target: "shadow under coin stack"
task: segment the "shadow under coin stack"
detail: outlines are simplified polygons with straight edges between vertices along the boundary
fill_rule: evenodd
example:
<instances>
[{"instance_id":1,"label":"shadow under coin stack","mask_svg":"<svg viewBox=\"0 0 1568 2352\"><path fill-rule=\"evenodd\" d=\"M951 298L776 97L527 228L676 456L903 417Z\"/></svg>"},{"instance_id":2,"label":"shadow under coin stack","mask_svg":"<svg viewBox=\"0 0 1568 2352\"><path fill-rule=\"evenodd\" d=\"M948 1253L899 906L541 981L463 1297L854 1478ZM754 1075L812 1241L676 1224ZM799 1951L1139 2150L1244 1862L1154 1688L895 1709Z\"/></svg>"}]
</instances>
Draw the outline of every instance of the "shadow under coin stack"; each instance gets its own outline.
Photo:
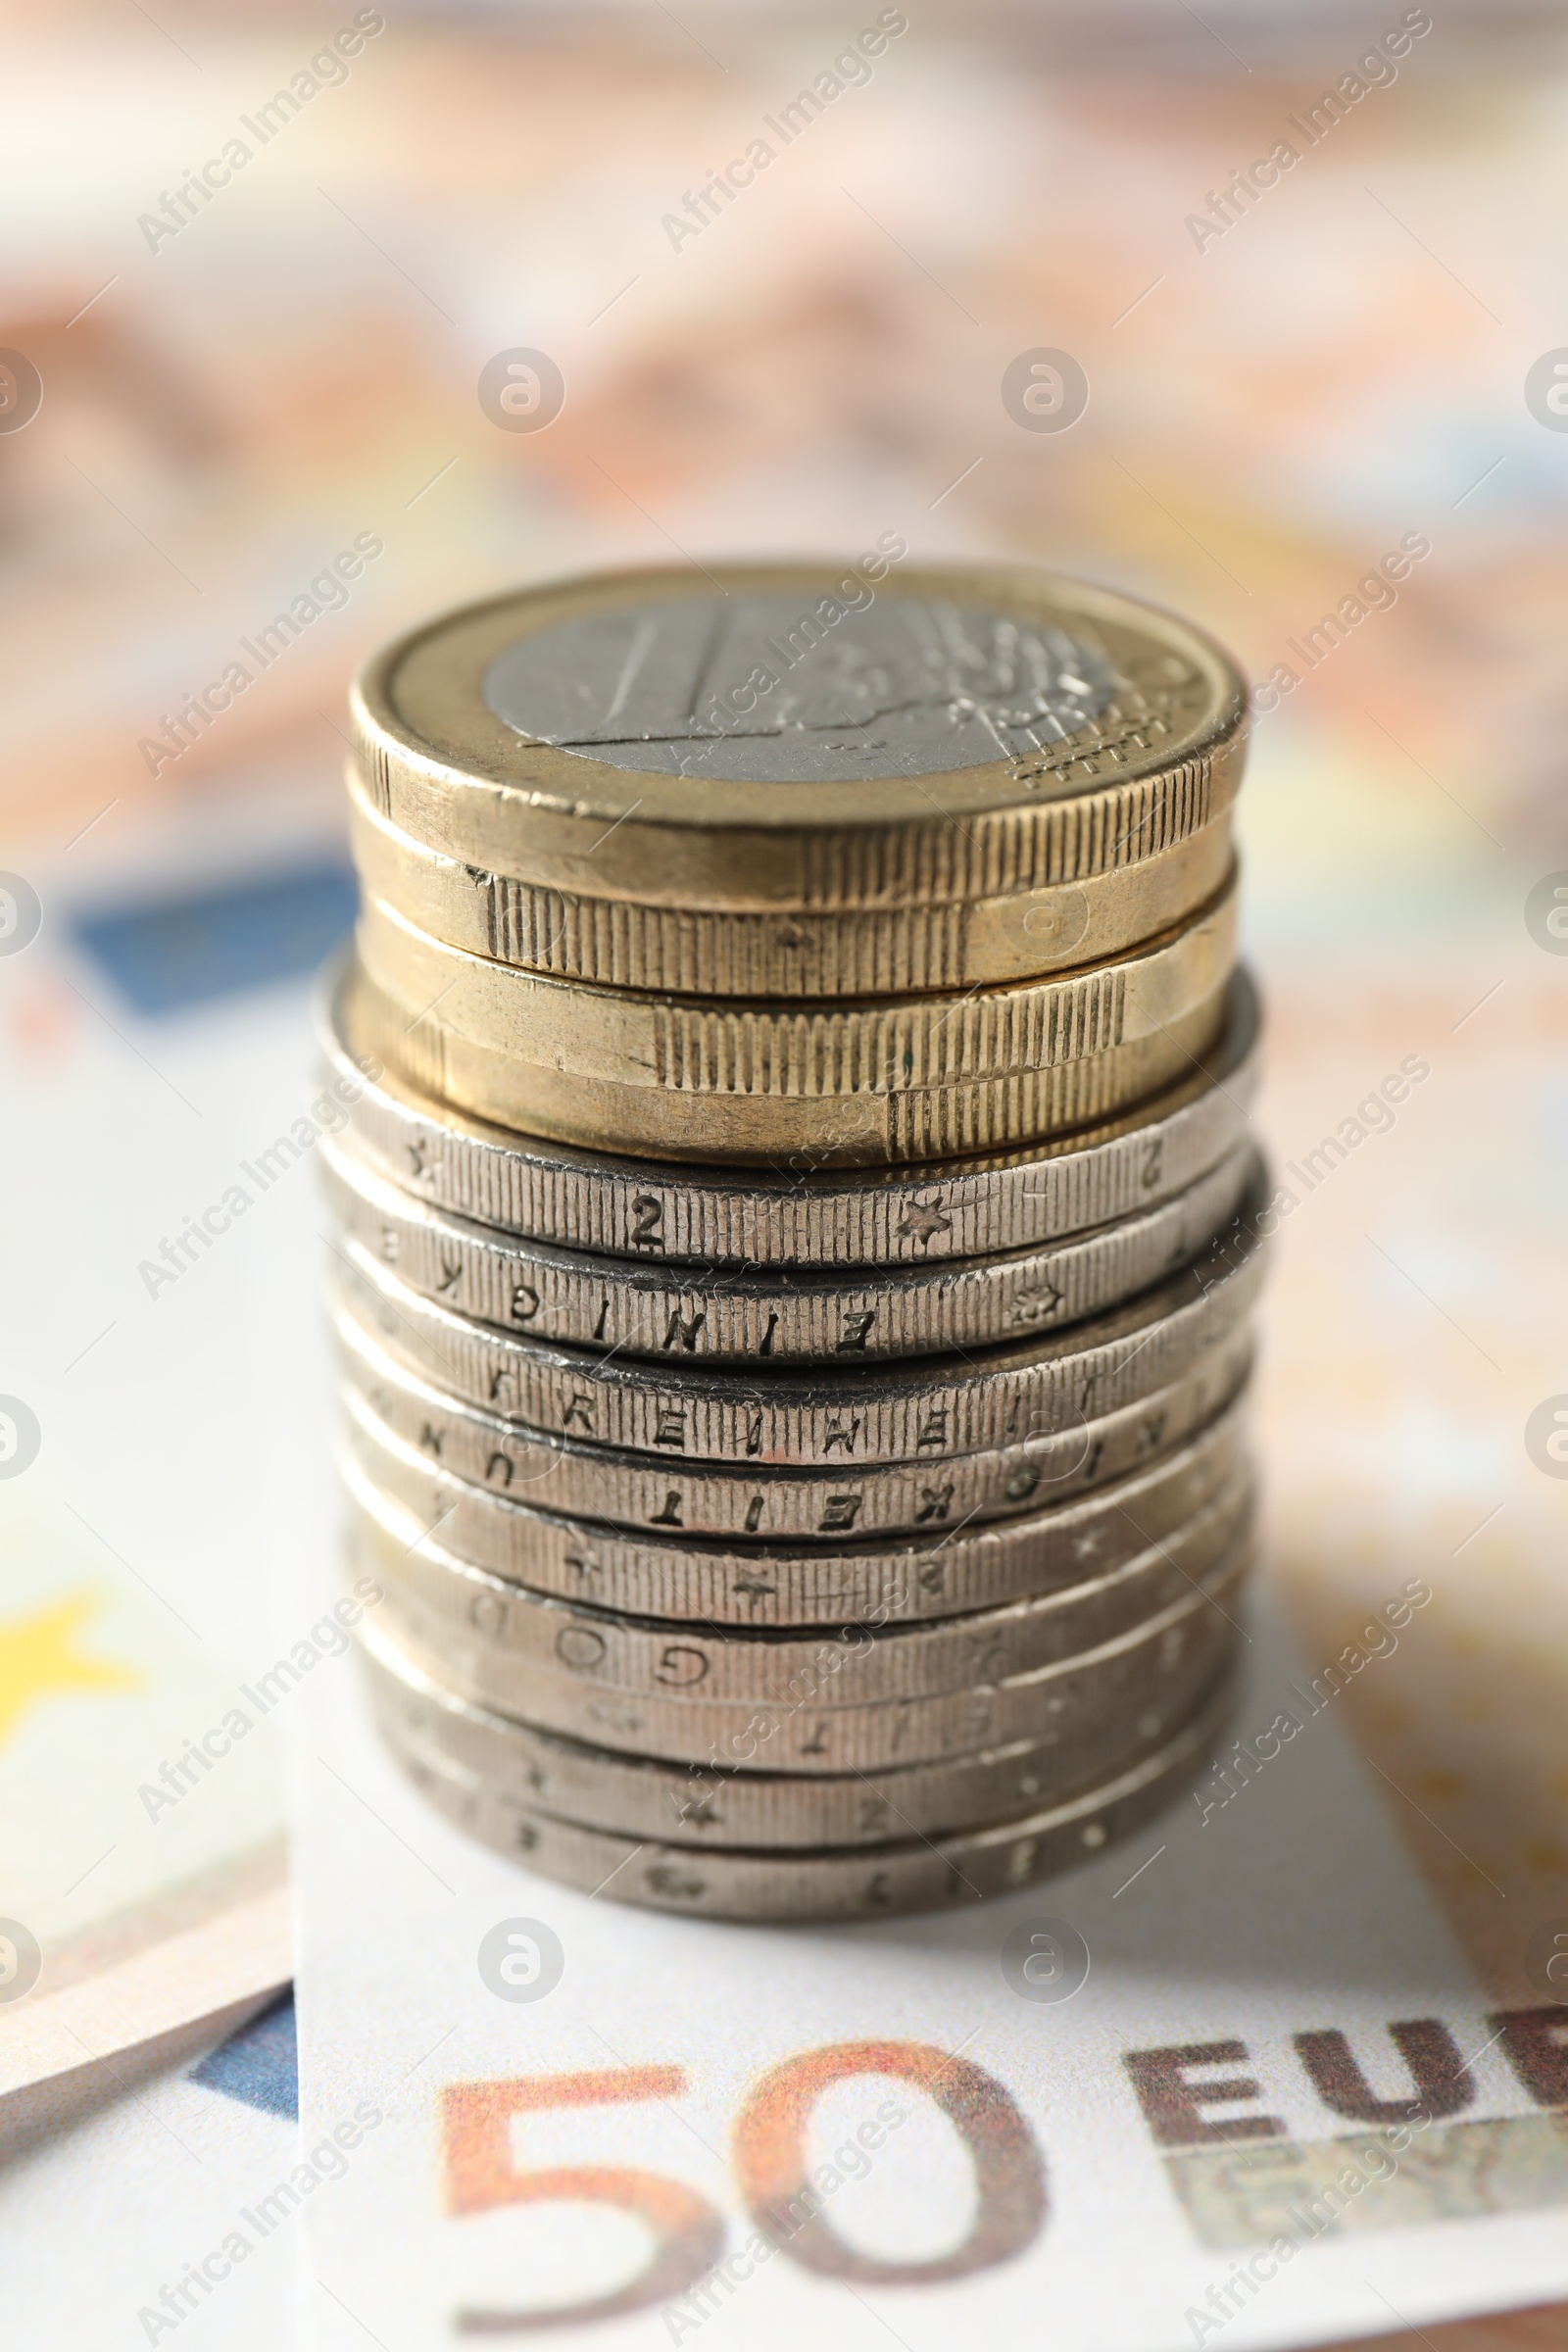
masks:
<instances>
[{"instance_id":1,"label":"shadow under coin stack","mask_svg":"<svg viewBox=\"0 0 1568 2352\"><path fill-rule=\"evenodd\" d=\"M460 611L391 645L360 679L350 789L365 913L324 1007L323 1048L351 1122L325 1152L337 1239L329 1270L357 1568L384 1590L359 1634L380 1728L424 1790L470 1831L573 1886L691 1915L851 1918L966 1901L1064 1869L1149 1818L1202 1765L1224 1720L1253 1500L1243 1425L1264 1176L1248 1138L1256 1004L1236 960L1230 813L1243 763L1244 687L1221 652L1182 622L1103 590L1014 569L898 570L881 554L845 572L791 565L598 576Z\"/></svg>"}]
</instances>

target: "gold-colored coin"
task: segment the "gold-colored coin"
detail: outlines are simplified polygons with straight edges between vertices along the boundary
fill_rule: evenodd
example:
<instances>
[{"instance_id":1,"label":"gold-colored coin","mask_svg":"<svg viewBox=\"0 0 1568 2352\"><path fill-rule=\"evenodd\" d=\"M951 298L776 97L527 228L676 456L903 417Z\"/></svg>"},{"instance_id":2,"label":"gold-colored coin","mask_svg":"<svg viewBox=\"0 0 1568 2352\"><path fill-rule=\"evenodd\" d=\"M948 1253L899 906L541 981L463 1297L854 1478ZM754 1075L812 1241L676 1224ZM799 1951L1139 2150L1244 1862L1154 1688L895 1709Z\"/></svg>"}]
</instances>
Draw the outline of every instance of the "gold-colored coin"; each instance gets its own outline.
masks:
<instances>
[{"instance_id":1,"label":"gold-colored coin","mask_svg":"<svg viewBox=\"0 0 1568 2352\"><path fill-rule=\"evenodd\" d=\"M1221 887L1232 859L1229 813L1138 863L1026 892L931 905L829 910L675 907L568 893L443 855L402 832L372 808L351 771L349 789L353 851L364 888L417 929L463 950L525 969L601 985L707 996L858 999L997 984L1119 956L1187 917Z\"/></svg>"},{"instance_id":2,"label":"gold-colored coin","mask_svg":"<svg viewBox=\"0 0 1568 2352\"><path fill-rule=\"evenodd\" d=\"M896 539L856 565L726 566L592 576L462 609L392 642L366 666L353 699L359 761L369 805L395 826L451 858L575 897L673 908L884 909L1031 894L1135 866L1209 825L1232 802L1244 760L1246 686L1225 654L1186 622L1104 589L1012 566L909 567Z\"/></svg>"},{"instance_id":3,"label":"gold-colored coin","mask_svg":"<svg viewBox=\"0 0 1568 2352\"><path fill-rule=\"evenodd\" d=\"M1235 952L1235 880L1193 920L1129 956L1076 973L956 995L872 1001L858 1005L709 1003L588 986L505 966L433 940L371 900L359 926L368 1043L389 1065L429 1092L501 1125L626 1153L774 1163L805 1152L812 1165L841 1166L976 1152L1027 1142L1114 1113L1170 1083L1217 1042Z\"/></svg>"}]
</instances>

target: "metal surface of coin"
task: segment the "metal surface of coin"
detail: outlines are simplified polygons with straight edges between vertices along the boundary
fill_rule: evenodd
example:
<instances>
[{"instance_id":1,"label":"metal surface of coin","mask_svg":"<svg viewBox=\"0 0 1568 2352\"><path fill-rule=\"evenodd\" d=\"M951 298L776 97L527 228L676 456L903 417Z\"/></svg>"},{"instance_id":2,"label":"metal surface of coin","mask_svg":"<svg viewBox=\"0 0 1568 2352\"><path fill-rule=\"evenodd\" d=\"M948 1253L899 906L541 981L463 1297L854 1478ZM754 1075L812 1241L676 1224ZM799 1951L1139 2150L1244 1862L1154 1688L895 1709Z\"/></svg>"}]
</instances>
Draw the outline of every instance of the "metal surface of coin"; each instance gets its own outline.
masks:
<instances>
[{"instance_id":1,"label":"metal surface of coin","mask_svg":"<svg viewBox=\"0 0 1568 2352\"><path fill-rule=\"evenodd\" d=\"M581 1148L659 1159L808 1170L875 1168L976 1155L1035 1144L1120 1116L1157 1094L1211 1054L1224 1020L1228 951L1212 992L1162 1019L1147 1034L1058 1062L952 1085L844 1094L730 1093L723 1078L731 1066L756 1067L744 1013L699 1013L686 1000L641 1001L618 991L623 1006L639 1003L664 1039L652 1063L638 1063L624 1040L609 1054L618 1072L635 1071L639 1083L587 1076L564 1063L551 1068L461 1032L442 1019L444 983L413 1012L365 969L360 997L361 1032L376 1058L411 1084L481 1119ZM713 1091L662 1083L661 1070L699 1079ZM469 973L524 981L528 976L470 962ZM884 1057L874 1065L885 1076L896 1064ZM689 1067L681 1057L689 1045L696 1057ZM838 1056L835 1074L854 1068Z\"/></svg>"},{"instance_id":2,"label":"metal surface of coin","mask_svg":"<svg viewBox=\"0 0 1568 2352\"><path fill-rule=\"evenodd\" d=\"M398 1364L349 1316L334 1322L350 1444L365 1431L374 1454L392 1438L443 1467L477 1494L517 1497L568 1517L661 1540L706 1537L759 1544L945 1532L968 1522L1019 1516L1054 1501L1064 1502L1147 1467L1192 1436L1239 1392L1250 1365L1250 1343L1245 1326L1232 1330L1200 1355L1180 1377L1117 1410L1057 1432L943 1459L774 1467L700 1460L682 1464L525 1430L455 1400Z\"/></svg>"},{"instance_id":3,"label":"metal surface of coin","mask_svg":"<svg viewBox=\"0 0 1568 2352\"><path fill-rule=\"evenodd\" d=\"M754 586L743 591L656 598L631 595L612 609L579 613L520 637L489 661L480 684L486 706L521 736L633 772L777 784L927 776L1036 755L1082 732L1112 699L1114 680L1098 648L1049 624L1023 624L1013 614L915 593L877 598L867 586L853 605L828 595L804 608L799 591Z\"/></svg>"},{"instance_id":4,"label":"metal surface of coin","mask_svg":"<svg viewBox=\"0 0 1568 2352\"><path fill-rule=\"evenodd\" d=\"M417 930L376 901L366 904L358 932L361 960L376 985L422 1019L432 987L442 996L442 1026L490 1051L588 1080L703 1096L717 1094L808 1099L926 1091L1058 1066L1146 1038L1222 989L1235 962L1235 877L1195 917L1125 956L1073 973L984 989L822 1004L762 1002L741 1008L561 980L464 953Z\"/></svg>"},{"instance_id":5,"label":"metal surface of coin","mask_svg":"<svg viewBox=\"0 0 1568 2352\"><path fill-rule=\"evenodd\" d=\"M369 1617L354 1635L377 1720L388 1738L408 1752L471 1773L502 1797L512 1796L550 1816L685 1846L850 1846L949 1832L1065 1799L1103 1777L1131 1768L1171 1738L1179 1723L1156 1708L1132 1725L1118 1718L1084 1727L1081 1739L1040 1746L1026 1740L943 1762L891 1767L874 1775L789 1775L759 1770L722 1772L624 1755L556 1735L462 1699L416 1666Z\"/></svg>"},{"instance_id":6,"label":"metal surface of coin","mask_svg":"<svg viewBox=\"0 0 1568 2352\"><path fill-rule=\"evenodd\" d=\"M1209 822L1232 799L1242 768L1247 689L1213 643L1170 615L1090 585L1006 566L892 569L882 557L871 577L807 564L602 575L498 599L437 619L380 651L358 680L352 708L362 775L372 806L402 829L455 858L576 893L676 906L892 907L1049 887L1143 858ZM758 654L736 695L715 694L751 618L793 611L776 655Z\"/></svg>"},{"instance_id":7,"label":"metal surface of coin","mask_svg":"<svg viewBox=\"0 0 1568 2352\"><path fill-rule=\"evenodd\" d=\"M471 1485L436 1462L427 1446L406 1442L351 1393L345 1404L350 1474L398 1504L457 1558L537 1591L634 1614L696 1618L710 1624L772 1627L931 1622L1115 1573L1147 1545L1164 1542L1235 1479L1244 1458L1245 1397L1238 1397L1170 1454L1071 1503L1054 1502L1042 1483L1042 1505L1012 1516L937 1524L922 1534L840 1544L748 1537L737 1546L714 1538L634 1530L572 1518L528 1499ZM1016 1482L1020 1458L1007 1455L1001 1483Z\"/></svg>"},{"instance_id":8,"label":"metal surface of coin","mask_svg":"<svg viewBox=\"0 0 1568 2352\"><path fill-rule=\"evenodd\" d=\"M1180 1791L1223 1732L1235 1704L1232 1685L1221 1681L1167 1742L1110 1780L1068 1799L981 1829L884 1846L803 1852L671 1846L561 1823L474 1774L391 1742L412 1779L459 1827L549 1877L622 1901L690 1916L760 1921L864 1919L963 1904L1009 1891L1078 1865L1157 1815Z\"/></svg>"},{"instance_id":9,"label":"metal surface of coin","mask_svg":"<svg viewBox=\"0 0 1568 2352\"><path fill-rule=\"evenodd\" d=\"M1101 1128L993 1158L836 1175L815 1169L808 1154L791 1151L774 1167L739 1174L720 1168L673 1167L587 1152L489 1126L416 1090L372 1061L354 1021L355 966L350 956L322 994L318 1031L329 1093L349 1121L355 1148L391 1180L461 1215L574 1248L642 1260L738 1264L917 1264L1037 1247L1148 1207L1196 1182L1246 1138L1256 1079L1258 1015L1255 992L1245 971L1229 983L1225 1030L1205 1066L1196 1064L1171 1090Z\"/></svg>"},{"instance_id":10,"label":"metal surface of coin","mask_svg":"<svg viewBox=\"0 0 1568 2352\"><path fill-rule=\"evenodd\" d=\"M854 1367L840 1359L809 1369L698 1363L681 1347L657 1362L524 1340L470 1322L414 1292L349 1236L332 1246L332 1278L339 1304L393 1358L452 1396L528 1429L645 1452L669 1464L685 1457L765 1466L930 1461L1052 1435L1069 1434L1179 1378L1248 1313L1259 1286L1264 1253L1247 1209L1195 1263L1127 1303L1063 1333L1042 1334L960 1356Z\"/></svg>"},{"instance_id":11,"label":"metal surface of coin","mask_svg":"<svg viewBox=\"0 0 1568 2352\"><path fill-rule=\"evenodd\" d=\"M947 1353L990 1346L1026 1332L1062 1329L1130 1298L1196 1256L1235 1213L1260 1164L1245 1144L1179 1196L1045 1251L1032 1250L872 1275L867 1269L717 1269L701 1273L567 1251L542 1242L512 1239L429 1207L373 1172L357 1155L323 1140L318 1153L325 1193L340 1228L391 1267L411 1289L479 1322L568 1346L601 1347L654 1361L674 1352L713 1359L825 1366Z\"/></svg>"},{"instance_id":12,"label":"metal surface of coin","mask_svg":"<svg viewBox=\"0 0 1568 2352\"><path fill-rule=\"evenodd\" d=\"M930 906L823 911L670 907L566 892L451 858L403 833L370 807L351 768L350 805L352 849L365 894L387 905L415 928L466 951L526 969L600 985L715 997L858 999L998 984L1128 954L1140 943L1181 923L1221 887L1232 860L1229 810L1197 832L1124 866L1028 891Z\"/></svg>"},{"instance_id":13,"label":"metal surface of coin","mask_svg":"<svg viewBox=\"0 0 1568 2352\"><path fill-rule=\"evenodd\" d=\"M591 1602L571 1602L516 1585L458 1559L427 1528L345 1466L364 1559L397 1607L441 1630L441 1654L451 1671L473 1690L490 1674L522 1691L536 1668L625 1691L651 1691L681 1699L787 1703L828 1671L835 1676L826 1704L845 1706L951 1693L978 1684L1002 1684L1122 1638L1181 1602L1250 1525L1253 1498L1250 1477L1242 1473L1185 1525L1110 1573L1090 1582L932 1624L891 1626L880 1611L858 1625L792 1632L720 1626L667 1616L634 1618Z\"/></svg>"},{"instance_id":14,"label":"metal surface of coin","mask_svg":"<svg viewBox=\"0 0 1568 2352\"><path fill-rule=\"evenodd\" d=\"M689 1690L621 1688L585 1680L571 1669L510 1657L483 1643L455 1641L450 1618L427 1607L406 1581L388 1585L368 1547L357 1552L364 1570L385 1586L377 1620L416 1664L466 1699L598 1746L715 1769L760 1766L781 1773L873 1772L886 1766L950 1758L1025 1740L1042 1746L1078 1739L1088 1727L1119 1717L1132 1726L1152 1710L1179 1715L1231 1655L1239 1635L1234 1612L1248 1560L1247 1539L1240 1539L1176 1600L1136 1628L1081 1653L998 1682L951 1691L882 1698L862 1696L856 1643L823 1641L813 1663L797 1670L790 1692L776 1697L705 1697ZM681 1644L669 1643L673 1672Z\"/></svg>"}]
</instances>

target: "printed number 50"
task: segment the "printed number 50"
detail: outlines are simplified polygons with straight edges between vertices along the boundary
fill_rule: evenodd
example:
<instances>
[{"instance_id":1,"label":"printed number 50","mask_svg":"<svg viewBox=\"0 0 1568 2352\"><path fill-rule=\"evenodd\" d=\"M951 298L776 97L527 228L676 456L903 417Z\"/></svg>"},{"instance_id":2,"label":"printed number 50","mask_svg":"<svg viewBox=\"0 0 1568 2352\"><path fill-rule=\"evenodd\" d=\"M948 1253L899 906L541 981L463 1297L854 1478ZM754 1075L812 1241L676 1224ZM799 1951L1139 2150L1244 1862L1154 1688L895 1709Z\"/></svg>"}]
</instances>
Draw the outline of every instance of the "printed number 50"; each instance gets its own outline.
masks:
<instances>
[{"instance_id":1,"label":"printed number 50","mask_svg":"<svg viewBox=\"0 0 1568 2352\"><path fill-rule=\"evenodd\" d=\"M735 2164L751 2218L790 2256L817 2274L868 2282L912 2283L952 2278L1011 2259L1038 2236L1046 2212L1043 2165L1032 2131L1004 2086L973 2063L919 2043L860 2041L801 2054L772 2069L747 2100L735 2129ZM687 2088L682 2067L649 2066L573 2075L486 2082L449 2087L444 2112L448 2210L457 2215L538 2201L605 2201L645 2221L656 2240L644 2271L617 2292L548 2310L464 2311L457 2322L464 2331L491 2332L606 2319L677 2297L709 2272L723 2255L727 2225L708 2199L680 2182L631 2168L574 2166L520 2173L510 2159L510 2121L518 2113L672 2098ZM931 2097L962 2135L976 2172L977 2211L968 2238L954 2252L925 2263L891 2263L857 2252L819 2211L804 2225L788 2219L807 2183L806 2138L815 2102L832 2082L858 2075L896 2076Z\"/></svg>"}]
</instances>

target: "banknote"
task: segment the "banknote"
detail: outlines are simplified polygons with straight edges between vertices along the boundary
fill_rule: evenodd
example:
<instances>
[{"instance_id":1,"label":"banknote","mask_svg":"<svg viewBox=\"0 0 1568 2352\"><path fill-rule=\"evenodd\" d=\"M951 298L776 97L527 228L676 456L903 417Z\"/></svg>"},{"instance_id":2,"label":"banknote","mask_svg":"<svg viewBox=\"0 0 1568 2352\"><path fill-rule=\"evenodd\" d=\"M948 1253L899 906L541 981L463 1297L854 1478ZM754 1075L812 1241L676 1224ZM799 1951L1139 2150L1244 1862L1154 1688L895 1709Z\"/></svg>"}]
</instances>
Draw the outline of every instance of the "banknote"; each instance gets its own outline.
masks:
<instances>
[{"instance_id":1,"label":"banknote","mask_svg":"<svg viewBox=\"0 0 1568 2352\"><path fill-rule=\"evenodd\" d=\"M7 1562L0 1654L0 2121L8 2098L52 2082L57 2105L70 2081L85 2092L105 2061L274 1987L290 1973L290 1941L282 1786L272 1727L168 1607L95 1540L74 1511L35 1475L0 1485L0 1537Z\"/></svg>"},{"instance_id":2,"label":"banknote","mask_svg":"<svg viewBox=\"0 0 1568 2352\"><path fill-rule=\"evenodd\" d=\"M11 2340L125 2347L172 2341L195 2352L287 2352L302 2340L300 2250L287 2182L300 2162L292 2004L285 1993L231 2031L209 2025L182 2057L107 2086L102 2098L51 2132L25 2134L8 2147L0 2176L0 2228L8 2249L0 2288L0 2323Z\"/></svg>"},{"instance_id":3,"label":"banknote","mask_svg":"<svg viewBox=\"0 0 1568 2352\"><path fill-rule=\"evenodd\" d=\"M359 1714L322 1704L312 1729L316 1775L300 1831L306 2142L373 2112L343 2178L311 2201L316 2342L335 2352L368 2332L403 2352L425 2352L460 2335L598 2322L609 2344L860 2342L890 2331L912 2352L1022 2325L1062 2346L1305 2343L1548 2297L1568 2289L1568 2123L1555 2013L1493 2000L1426 1888L1337 1712L1335 1678L1262 1610L1253 1626L1234 1745L1148 1830L1064 1878L1004 1899L897 1923L765 1932L631 1912L530 1877L445 1829L379 1752ZM1387 1598L1393 1640L1432 1601L1415 1578Z\"/></svg>"},{"instance_id":4,"label":"banknote","mask_svg":"<svg viewBox=\"0 0 1568 2352\"><path fill-rule=\"evenodd\" d=\"M193 829L182 845L148 839L148 870L123 897L97 901L94 954L82 952L64 913L66 877L42 870L43 934L0 972L0 1074L17 1134L48 1135L50 1149L10 1155L5 1259L9 1333L0 1427L0 2112L24 2093L29 2119L101 2091L97 2069L133 2047L151 2054L197 2020L256 1998L288 1979L291 1949L277 1713L322 1647L300 1623L271 1565L290 1536L284 1495L257 1473L271 1381L287 1381L288 1331L274 1335L267 1309L272 1250L307 1250L260 1192L250 1221L198 1257L190 1223L303 1108L306 989L273 991L259 1015L210 1010L256 968L228 859L218 866ZM320 877L289 898L276 894L269 928L308 927ZM143 1261L177 1271L150 1289Z\"/></svg>"},{"instance_id":5,"label":"banknote","mask_svg":"<svg viewBox=\"0 0 1568 2352\"><path fill-rule=\"evenodd\" d=\"M1387 1654L1345 1680L1346 1720L1394 1817L1490 1989L1501 2000L1547 2000L1568 1972L1552 1937L1568 1934L1568 1842L1563 1838L1563 1724L1568 1706L1568 1594L1560 1571L1568 1499L1556 1411L1565 1410L1560 1303L1568 1278L1568 1247L1553 1157L1566 1102L1560 1056L1562 964L1541 951L1520 919L1528 875L1516 859L1517 897L1485 925L1488 937L1440 964L1426 953L1310 972L1280 956L1272 988L1261 1112L1281 1189L1257 1398L1269 1569L1313 1652L1331 1658L1412 1569L1429 1580L1434 1597Z\"/></svg>"}]
</instances>

